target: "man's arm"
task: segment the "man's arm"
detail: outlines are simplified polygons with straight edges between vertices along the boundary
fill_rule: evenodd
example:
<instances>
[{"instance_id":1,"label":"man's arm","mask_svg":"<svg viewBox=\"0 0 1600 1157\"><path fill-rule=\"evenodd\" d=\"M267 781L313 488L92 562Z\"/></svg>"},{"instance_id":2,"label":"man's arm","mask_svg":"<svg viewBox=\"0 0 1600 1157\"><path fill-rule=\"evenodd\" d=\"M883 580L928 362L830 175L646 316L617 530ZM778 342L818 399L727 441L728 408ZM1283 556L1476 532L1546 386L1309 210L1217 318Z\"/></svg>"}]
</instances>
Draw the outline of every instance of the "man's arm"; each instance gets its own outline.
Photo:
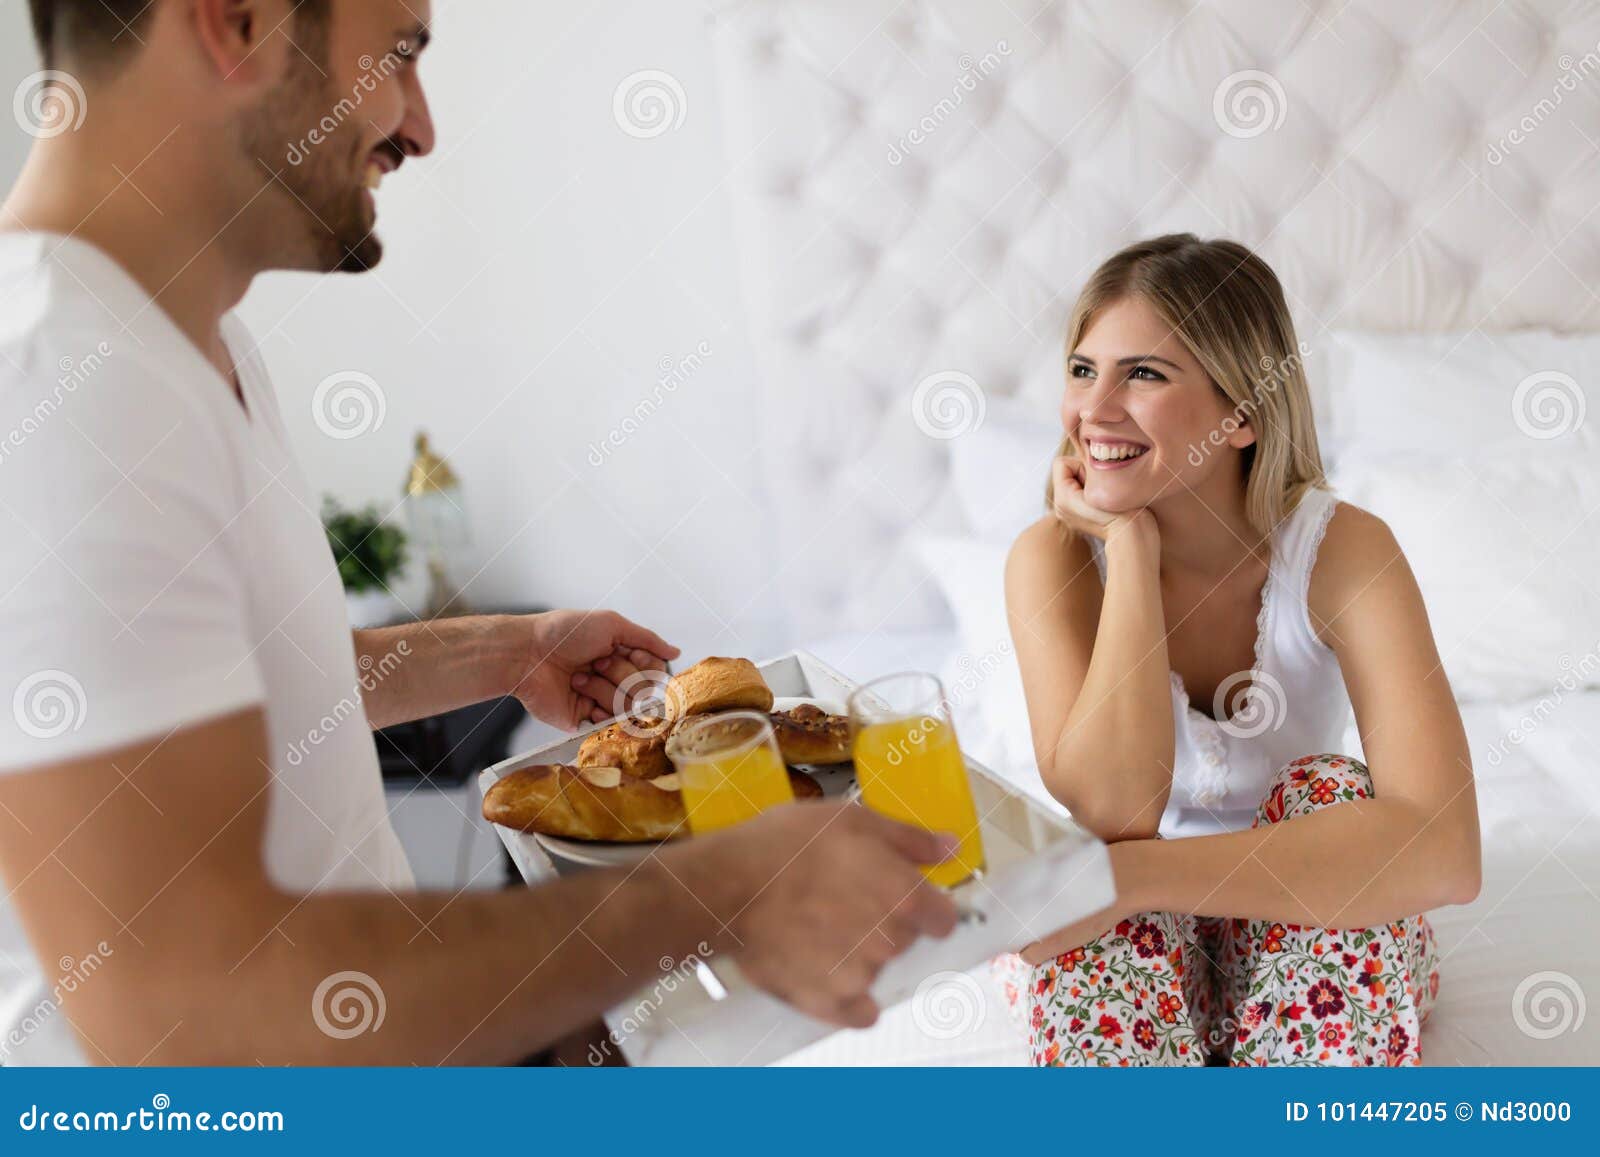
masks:
<instances>
[{"instance_id":1,"label":"man's arm","mask_svg":"<svg viewBox=\"0 0 1600 1157\"><path fill-rule=\"evenodd\" d=\"M107 754L0 777L0 868L39 958L52 961L104 940L115 946L101 969L62 1003L93 1061L124 1064L506 1063L522 1057L596 1017L658 972L661 959L703 951L732 954L753 980L814 1015L849 1024L870 1024L876 1012L865 992L881 966L922 934L945 935L955 922L950 900L922 880L913 863L943 858L952 844L853 807L803 804L777 810L735 830L669 847L632 872L596 872L536 889L489 893L291 893L267 878L262 855L270 787L262 714L250 709ZM380 1030L340 1039L322 1030L312 997L323 980L346 971L365 973L382 990L386 1013Z\"/></svg>"},{"instance_id":2,"label":"man's arm","mask_svg":"<svg viewBox=\"0 0 1600 1157\"><path fill-rule=\"evenodd\" d=\"M659 673L680 651L654 633L611 611L561 610L532 615L465 616L353 632L365 709L373 728L385 727L505 695L516 695L536 718L566 729L606 719L626 708L650 680L628 678L636 672Z\"/></svg>"}]
</instances>

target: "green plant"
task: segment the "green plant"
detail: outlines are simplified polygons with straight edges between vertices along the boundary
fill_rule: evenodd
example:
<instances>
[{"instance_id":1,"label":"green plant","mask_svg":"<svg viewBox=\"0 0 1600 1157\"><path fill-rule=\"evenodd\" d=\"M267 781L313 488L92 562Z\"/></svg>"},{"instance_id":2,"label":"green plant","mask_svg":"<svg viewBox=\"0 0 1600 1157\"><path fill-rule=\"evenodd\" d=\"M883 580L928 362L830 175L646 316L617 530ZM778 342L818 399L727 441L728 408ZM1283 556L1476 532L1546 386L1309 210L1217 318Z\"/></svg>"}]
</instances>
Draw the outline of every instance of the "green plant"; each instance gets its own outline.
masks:
<instances>
[{"instance_id":1,"label":"green plant","mask_svg":"<svg viewBox=\"0 0 1600 1157\"><path fill-rule=\"evenodd\" d=\"M407 536L400 527L386 523L375 504L355 511L345 509L332 496L324 499L322 520L346 593L356 593L387 588L392 580L400 576L404 570Z\"/></svg>"}]
</instances>

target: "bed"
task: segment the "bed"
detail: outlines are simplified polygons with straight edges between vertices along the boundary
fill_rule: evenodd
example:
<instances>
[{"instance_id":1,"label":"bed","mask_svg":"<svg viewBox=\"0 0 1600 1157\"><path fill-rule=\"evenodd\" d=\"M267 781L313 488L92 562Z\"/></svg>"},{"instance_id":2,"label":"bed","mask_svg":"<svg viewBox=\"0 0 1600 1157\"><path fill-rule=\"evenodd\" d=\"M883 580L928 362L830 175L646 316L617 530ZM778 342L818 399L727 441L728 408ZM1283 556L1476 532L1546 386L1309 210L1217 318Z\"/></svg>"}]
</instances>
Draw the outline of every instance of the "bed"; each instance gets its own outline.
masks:
<instances>
[{"instance_id":1,"label":"bed","mask_svg":"<svg viewBox=\"0 0 1600 1157\"><path fill-rule=\"evenodd\" d=\"M1000 608L998 562L1012 533L1039 509L1061 369L1060 332L1079 283L1108 252L1138 237L1176 230L1235 237L1260 250L1284 279L1316 389L1318 420L1337 491L1388 519L1416 569L1472 741L1482 812L1486 883L1475 903L1432 913L1444 953L1442 996L1423 1038L1427 1064L1567 1064L1600 1062L1600 1026L1587 1016L1586 993L1600 993L1600 773L1600 264L1600 9L1561 3L1177 3L1173 0L971 3L958 0L741 0L715 17L721 103L750 332L761 365L762 459L774 501L770 529L789 637L857 680L906 666L941 670L956 691L958 727L976 756L1041 797ZM930 1034L902 1007L866 1033L841 1033L793 1059L797 1063L1021 1063L1022 1049L993 998L963 1033ZM823 536L844 567L816 563Z\"/></svg>"}]
</instances>

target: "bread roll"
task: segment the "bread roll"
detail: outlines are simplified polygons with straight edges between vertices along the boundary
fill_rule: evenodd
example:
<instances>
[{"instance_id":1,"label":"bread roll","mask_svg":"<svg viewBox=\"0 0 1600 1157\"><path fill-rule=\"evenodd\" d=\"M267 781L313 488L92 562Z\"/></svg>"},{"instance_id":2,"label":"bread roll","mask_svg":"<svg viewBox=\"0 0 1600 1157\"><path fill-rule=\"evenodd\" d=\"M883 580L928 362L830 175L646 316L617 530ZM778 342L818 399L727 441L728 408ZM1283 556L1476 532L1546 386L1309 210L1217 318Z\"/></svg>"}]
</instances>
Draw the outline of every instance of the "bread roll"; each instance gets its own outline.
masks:
<instances>
[{"instance_id":1,"label":"bread roll","mask_svg":"<svg viewBox=\"0 0 1600 1157\"><path fill-rule=\"evenodd\" d=\"M789 710L771 713L772 727L785 763L828 765L848 762L851 758L851 739L849 722L846 717L829 713L814 704L801 704Z\"/></svg>"},{"instance_id":2,"label":"bread roll","mask_svg":"<svg viewBox=\"0 0 1600 1157\"><path fill-rule=\"evenodd\" d=\"M671 773L673 768L666 754L666 741L670 726L663 717L655 715L630 715L617 720L587 736L581 744L574 760L575 765L581 768L614 767L635 778L648 779Z\"/></svg>"},{"instance_id":3,"label":"bread roll","mask_svg":"<svg viewBox=\"0 0 1600 1157\"><path fill-rule=\"evenodd\" d=\"M491 786L484 796L483 816L492 822L518 830L573 839L633 843L662 841L690 833L676 773L645 780L630 776L615 768L577 768L565 765L538 765L513 771ZM797 800L822 798L822 787L807 775L790 770L790 784Z\"/></svg>"},{"instance_id":4,"label":"bread roll","mask_svg":"<svg viewBox=\"0 0 1600 1157\"><path fill-rule=\"evenodd\" d=\"M675 721L692 714L735 709L770 711L774 696L753 663L743 658L710 657L671 678L665 687L666 709L669 718Z\"/></svg>"}]
</instances>

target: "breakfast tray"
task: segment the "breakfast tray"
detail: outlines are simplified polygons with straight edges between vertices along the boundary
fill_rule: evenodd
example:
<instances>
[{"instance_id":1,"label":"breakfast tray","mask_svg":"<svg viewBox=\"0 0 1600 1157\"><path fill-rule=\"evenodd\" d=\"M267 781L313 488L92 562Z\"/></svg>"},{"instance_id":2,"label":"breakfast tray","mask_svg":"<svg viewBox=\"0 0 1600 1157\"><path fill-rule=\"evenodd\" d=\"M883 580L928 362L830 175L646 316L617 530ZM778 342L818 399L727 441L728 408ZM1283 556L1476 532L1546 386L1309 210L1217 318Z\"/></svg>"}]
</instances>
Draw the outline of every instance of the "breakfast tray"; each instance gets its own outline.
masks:
<instances>
[{"instance_id":1,"label":"breakfast tray","mask_svg":"<svg viewBox=\"0 0 1600 1157\"><path fill-rule=\"evenodd\" d=\"M922 940L884 969L872 991L884 1008L909 999L941 977L962 972L1109 905L1114 898L1114 884L1104 844L1033 801L996 774L970 758L966 760L988 864L984 876L951 890L963 914L957 929L945 940ZM833 1027L798 1013L744 981L732 960L715 957L681 964L606 1015L613 1044L632 1065L724 1065L773 1063L834 1032ZM533 835L493 825L529 885L597 867L626 867L649 855L653 846L592 844ZM781 708L787 700L806 700L842 713L855 684L808 652L796 651L757 665ZM493 765L480 773L480 791L521 766L572 762L585 732ZM833 768L807 768L830 798L846 795L854 786L853 768L848 764Z\"/></svg>"}]
</instances>

